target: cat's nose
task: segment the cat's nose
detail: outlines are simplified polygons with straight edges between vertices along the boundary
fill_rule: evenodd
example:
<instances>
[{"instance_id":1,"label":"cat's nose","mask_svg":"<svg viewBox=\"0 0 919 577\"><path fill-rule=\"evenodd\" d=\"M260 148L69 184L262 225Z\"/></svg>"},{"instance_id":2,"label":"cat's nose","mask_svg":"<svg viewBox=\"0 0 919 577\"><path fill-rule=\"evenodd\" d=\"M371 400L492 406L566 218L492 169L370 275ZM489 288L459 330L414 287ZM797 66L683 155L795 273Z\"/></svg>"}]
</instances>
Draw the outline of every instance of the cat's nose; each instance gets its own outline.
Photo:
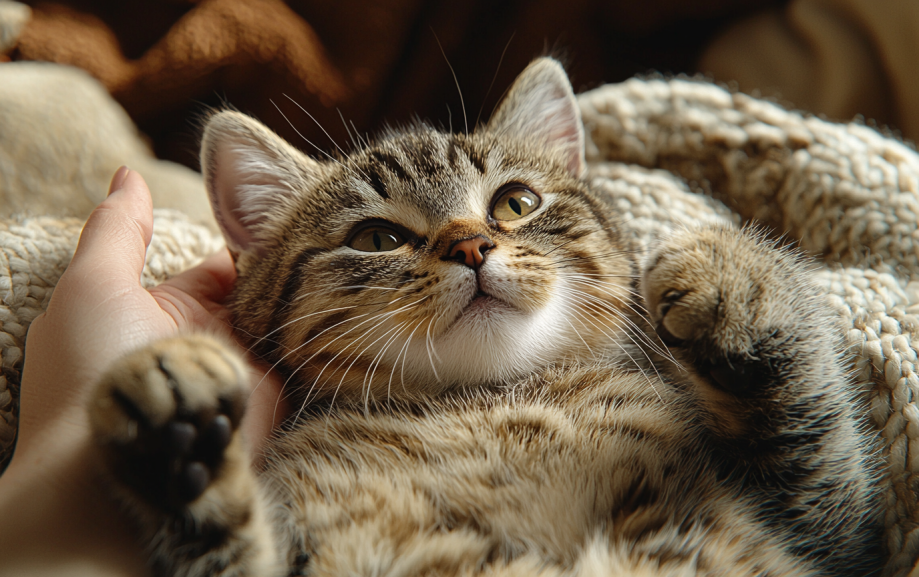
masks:
<instances>
[{"instance_id":1,"label":"cat's nose","mask_svg":"<svg viewBox=\"0 0 919 577\"><path fill-rule=\"evenodd\" d=\"M462 263L471 268L477 269L484 263L487 251L491 249L495 246L491 240L482 235L477 235L473 237L460 240L453 243L448 252L447 259L456 261Z\"/></svg>"}]
</instances>

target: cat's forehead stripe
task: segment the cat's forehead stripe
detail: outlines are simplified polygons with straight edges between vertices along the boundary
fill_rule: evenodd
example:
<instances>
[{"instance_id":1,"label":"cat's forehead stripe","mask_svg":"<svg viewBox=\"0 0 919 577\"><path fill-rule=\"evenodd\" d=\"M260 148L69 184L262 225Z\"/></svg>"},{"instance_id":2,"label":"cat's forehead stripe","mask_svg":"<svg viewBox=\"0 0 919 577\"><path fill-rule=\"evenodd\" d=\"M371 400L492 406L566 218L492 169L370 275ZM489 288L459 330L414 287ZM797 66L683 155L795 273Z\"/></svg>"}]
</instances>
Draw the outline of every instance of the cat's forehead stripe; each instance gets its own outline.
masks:
<instances>
[{"instance_id":1,"label":"cat's forehead stripe","mask_svg":"<svg viewBox=\"0 0 919 577\"><path fill-rule=\"evenodd\" d=\"M380 196L384 199L389 199L390 197L388 193L383 179L376 166L371 166L366 170L364 171L367 176L371 188Z\"/></svg>"},{"instance_id":2,"label":"cat's forehead stripe","mask_svg":"<svg viewBox=\"0 0 919 577\"><path fill-rule=\"evenodd\" d=\"M400 180L407 180L409 177L405 170L399 162L393 155L383 151L373 151L370 156L381 165L387 168L391 172Z\"/></svg>"},{"instance_id":3,"label":"cat's forehead stripe","mask_svg":"<svg viewBox=\"0 0 919 577\"><path fill-rule=\"evenodd\" d=\"M479 153L474 149L470 147L463 147L464 153L465 151L467 155L471 164L477 169L479 173L484 175L486 171L485 161Z\"/></svg>"}]
</instances>

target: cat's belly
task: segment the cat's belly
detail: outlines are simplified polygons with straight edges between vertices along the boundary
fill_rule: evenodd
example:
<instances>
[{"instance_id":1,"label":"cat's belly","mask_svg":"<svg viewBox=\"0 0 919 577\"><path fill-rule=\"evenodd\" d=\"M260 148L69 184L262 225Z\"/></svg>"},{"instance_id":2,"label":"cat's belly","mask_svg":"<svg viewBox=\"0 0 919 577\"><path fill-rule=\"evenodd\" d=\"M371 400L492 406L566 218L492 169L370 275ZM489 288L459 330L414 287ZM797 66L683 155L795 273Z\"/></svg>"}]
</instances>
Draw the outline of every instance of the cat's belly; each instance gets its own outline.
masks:
<instances>
[{"instance_id":1,"label":"cat's belly","mask_svg":"<svg viewBox=\"0 0 919 577\"><path fill-rule=\"evenodd\" d=\"M580 563L587 550L601 542L604 556L643 548L635 544L644 539L653 555L670 553L688 559L706 549L734 569L753 543L783 559L783 554L755 526L745 508L733 501L708 472L703 455L692 448L696 440L672 399L660 398L645 377L633 374L613 376L573 371L548 381L527 383L498 397L447 403L414 416L377 414L335 414L322 422L307 423L277 443L277 454L265 478L280 505L276 524L283 527L282 542L294 544L290 557L309 555L315 574L367 574L389 564L417 563L407 574L422 574L436 567L453 567L445 575L493 563L523 562L533 556L560 569ZM687 519L708 519L707 524L687 524ZM742 534L744 552L734 542Z\"/></svg>"}]
</instances>

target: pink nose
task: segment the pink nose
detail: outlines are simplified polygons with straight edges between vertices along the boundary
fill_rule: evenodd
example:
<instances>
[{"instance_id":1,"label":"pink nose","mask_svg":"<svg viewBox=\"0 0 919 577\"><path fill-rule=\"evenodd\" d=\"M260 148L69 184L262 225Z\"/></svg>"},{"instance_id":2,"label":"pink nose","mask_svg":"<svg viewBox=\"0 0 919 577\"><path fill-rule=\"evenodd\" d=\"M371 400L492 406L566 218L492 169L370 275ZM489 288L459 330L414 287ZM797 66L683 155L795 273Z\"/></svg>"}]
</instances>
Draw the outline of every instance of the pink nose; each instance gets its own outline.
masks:
<instances>
[{"instance_id":1,"label":"pink nose","mask_svg":"<svg viewBox=\"0 0 919 577\"><path fill-rule=\"evenodd\" d=\"M474 237L461 240L456 242L450 247L447 258L462 263L471 268L477 269L484 263L486 252L495 246L493 242L480 234Z\"/></svg>"}]
</instances>

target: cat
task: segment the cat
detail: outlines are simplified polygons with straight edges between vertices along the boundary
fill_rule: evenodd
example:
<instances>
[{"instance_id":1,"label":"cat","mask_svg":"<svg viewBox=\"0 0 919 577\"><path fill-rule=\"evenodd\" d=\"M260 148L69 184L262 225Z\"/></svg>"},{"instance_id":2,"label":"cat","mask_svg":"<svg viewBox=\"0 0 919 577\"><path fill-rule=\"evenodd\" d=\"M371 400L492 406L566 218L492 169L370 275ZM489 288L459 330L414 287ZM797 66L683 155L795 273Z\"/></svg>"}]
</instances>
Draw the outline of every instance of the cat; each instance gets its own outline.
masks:
<instances>
[{"instance_id":1,"label":"cat","mask_svg":"<svg viewBox=\"0 0 919 577\"><path fill-rule=\"evenodd\" d=\"M448 134L421 123L387 133L336 159L312 160L250 117L226 110L210 116L202 138L202 167L211 203L240 273L230 306L234 323L254 351L282 374L295 408L255 472L238 429L248 392L248 372L238 352L211 336L194 333L154 343L121 359L99 380L90 409L93 430L116 493L137 521L155 574L183 576L404 575L654 575L834 576L871 574L878 569L879 464L840 351L839 332L822 294L808 279L802 258L753 231L715 226L677 230L644 258L617 226L616 213L585 183L584 133L571 85L558 62L542 57L521 73L487 125L470 134Z\"/></svg>"}]
</instances>

